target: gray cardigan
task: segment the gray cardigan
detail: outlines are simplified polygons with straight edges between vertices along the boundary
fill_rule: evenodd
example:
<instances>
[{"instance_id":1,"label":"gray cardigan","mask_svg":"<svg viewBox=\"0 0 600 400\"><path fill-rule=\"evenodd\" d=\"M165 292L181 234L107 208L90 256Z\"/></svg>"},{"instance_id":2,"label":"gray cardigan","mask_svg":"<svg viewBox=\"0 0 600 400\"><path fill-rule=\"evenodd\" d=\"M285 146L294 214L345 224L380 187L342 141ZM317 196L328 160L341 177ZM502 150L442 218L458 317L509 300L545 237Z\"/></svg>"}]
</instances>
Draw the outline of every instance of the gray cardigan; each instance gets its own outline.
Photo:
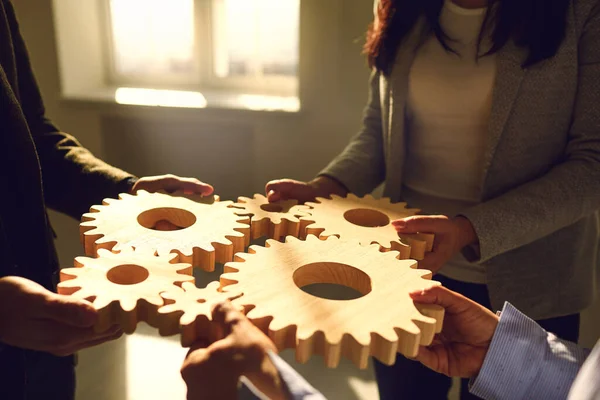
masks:
<instances>
[{"instance_id":1,"label":"gray cardigan","mask_svg":"<svg viewBox=\"0 0 600 400\"><path fill-rule=\"evenodd\" d=\"M520 67L528 53L511 42L500 51L497 57L497 71L484 165L485 170L481 203L459 213L471 220L479 239L479 248L464 249L467 259L485 265L492 304L498 310L507 300L533 318L542 319L579 312L588 306L593 300L599 238L599 224L597 211L600 207L600 0L573 0L568 11L567 34L556 56L526 69ZM389 78L374 70L371 79L370 94L361 132L354 137L344 151L320 173L339 179L352 192L360 195L368 193L384 181L384 195L401 201L406 137L405 111L408 76L415 53L427 32L422 22L400 47L393 71Z\"/></svg>"}]
</instances>

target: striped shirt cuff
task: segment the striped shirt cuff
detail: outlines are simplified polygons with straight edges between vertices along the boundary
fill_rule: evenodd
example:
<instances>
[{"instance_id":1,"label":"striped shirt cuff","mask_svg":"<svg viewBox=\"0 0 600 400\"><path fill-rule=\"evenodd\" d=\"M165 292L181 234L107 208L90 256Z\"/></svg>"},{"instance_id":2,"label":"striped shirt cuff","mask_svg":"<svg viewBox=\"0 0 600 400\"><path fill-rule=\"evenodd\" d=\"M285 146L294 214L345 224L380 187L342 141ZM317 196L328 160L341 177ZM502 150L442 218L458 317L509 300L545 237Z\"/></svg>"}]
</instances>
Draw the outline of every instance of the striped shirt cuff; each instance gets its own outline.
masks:
<instances>
[{"instance_id":1,"label":"striped shirt cuff","mask_svg":"<svg viewBox=\"0 0 600 400\"><path fill-rule=\"evenodd\" d=\"M547 332L535 322L506 302L487 354L479 374L472 383L470 392L479 397L492 400L537 398L550 399L565 399L582 362L585 358L585 352L577 347L574 343L560 341L556 336Z\"/></svg>"}]
</instances>

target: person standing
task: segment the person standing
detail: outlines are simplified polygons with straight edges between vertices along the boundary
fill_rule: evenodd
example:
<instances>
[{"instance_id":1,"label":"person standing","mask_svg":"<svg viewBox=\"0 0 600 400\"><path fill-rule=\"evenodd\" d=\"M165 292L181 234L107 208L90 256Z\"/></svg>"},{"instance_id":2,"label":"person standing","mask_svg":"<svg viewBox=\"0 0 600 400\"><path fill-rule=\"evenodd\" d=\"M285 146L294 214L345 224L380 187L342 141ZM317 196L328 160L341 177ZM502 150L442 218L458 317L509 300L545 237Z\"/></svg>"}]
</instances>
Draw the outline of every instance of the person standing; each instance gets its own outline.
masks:
<instances>
[{"instance_id":1,"label":"person standing","mask_svg":"<svg viewBox=\"0 0 600 400\"><path fill-rule=\"evenodd\" d=\"M375 17L365 48L372 69L370 94L361 130L348 145L311 183L286 179L269 182L265 187L270 201L293 198L303 202L335 194L367 194L384 182L384 195L395 201L403 200L427 214L392 222L399 233L430 232L436 235L433 251L419 265L432 271L443 285L497 311L507 300L548 330L571 342L579 338L579 313L592 303L599 238L600 176L600 4L599 0L379 0L375 3ZM446 398L452 380L400 356L392 367L374 361L381 398ZM472 398L465 379L462 386L462 399Z\"/></svg>"}]
</instances>

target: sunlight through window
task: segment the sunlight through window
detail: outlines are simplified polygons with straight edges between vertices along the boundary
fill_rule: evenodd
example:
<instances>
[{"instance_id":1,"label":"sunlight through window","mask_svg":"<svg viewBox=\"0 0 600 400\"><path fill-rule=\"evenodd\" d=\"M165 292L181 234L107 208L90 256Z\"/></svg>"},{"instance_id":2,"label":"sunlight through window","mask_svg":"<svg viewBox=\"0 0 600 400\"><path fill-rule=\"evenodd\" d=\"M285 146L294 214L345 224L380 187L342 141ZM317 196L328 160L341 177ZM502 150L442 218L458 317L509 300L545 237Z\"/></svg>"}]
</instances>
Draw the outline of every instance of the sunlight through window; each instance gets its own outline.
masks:
<instances>
[{"instance_id":1,"label":"sunlight through window","mask_svg":"<svg viewBox=\"0 0 600 400\"><path fill-rule=\"evenodd\" d=\"M194 61L194 0L111 0L110 5L112 28L114 67L117 74L126 75L140 74L145 75L159 75L189 73L193 71Z\"/></svg>"},{"instance_id":2,"label":"sunlight through window","mask_svg":"<svg viewBox=\"0 0 600 400\"><path fill-rule=\"evenodd\" d=\"M233 92L291 96L297 94L299 39L300 0L108 0L110 5L110 24L112 64L109 78L113 84L124 86L160 87L167 89L201 90L224 89Z\"/></svg>"}]
</instances>

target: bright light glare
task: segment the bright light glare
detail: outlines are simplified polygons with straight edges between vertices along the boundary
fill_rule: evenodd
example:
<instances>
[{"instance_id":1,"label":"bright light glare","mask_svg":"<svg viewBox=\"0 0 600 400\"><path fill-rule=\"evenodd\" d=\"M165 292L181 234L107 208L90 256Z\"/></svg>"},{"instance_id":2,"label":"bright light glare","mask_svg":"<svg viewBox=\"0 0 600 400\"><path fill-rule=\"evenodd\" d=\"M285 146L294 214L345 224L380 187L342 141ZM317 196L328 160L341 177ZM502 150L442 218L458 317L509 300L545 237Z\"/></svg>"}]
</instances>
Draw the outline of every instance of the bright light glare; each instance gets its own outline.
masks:
<instances>
[{"instance_id":1,"label":"bright light glare","mask_svg":"<svg viewBox=\"0 0 600 400\"><path fill-rule=\"evenodd\" d=\"M299 35L299 22L300 0L214 0L214 18L216 22L214 27L215 43L215 71L217 76L224 77L234 75L248 75L252 76L277 75L296 76L298 61Z\"/></svg>"},{"instance_id":2,"label":"bright light glare","mask_svg":"<svg viewBox=\"0 0 600 400\"><path fill-rule=\"evenodd\" d=\"M241 106L250 110L269 111L279 111L296 112L300 110L300 103L298 97L287 97L269 96L244 94L238 96L238 101Z\"/></svg>"},{"instance_id":3,"label":"bright light glare","mask_svg":"<svg viewBox=\"0 0 600 400\"><path fill-rule=\"evenodd\" d=\"M115 95L115 101L119 104L154 106L192 108L206 108L207 102L202 93L197 92L166 90L143 89L135 88L117 88Z\"/></svg>"},{"instance_id":4,"label":"bright light glare","mask_svg":"<svg viewBox=\"0 0 600 400\"><path fill-rule=\"evenodd\" d=\"M111 0L110 5L114 53L114 65L117 73L125 75L137 74L150 75L192 73L194 66L194 0Z\"/></svg>"}]
</instances>

